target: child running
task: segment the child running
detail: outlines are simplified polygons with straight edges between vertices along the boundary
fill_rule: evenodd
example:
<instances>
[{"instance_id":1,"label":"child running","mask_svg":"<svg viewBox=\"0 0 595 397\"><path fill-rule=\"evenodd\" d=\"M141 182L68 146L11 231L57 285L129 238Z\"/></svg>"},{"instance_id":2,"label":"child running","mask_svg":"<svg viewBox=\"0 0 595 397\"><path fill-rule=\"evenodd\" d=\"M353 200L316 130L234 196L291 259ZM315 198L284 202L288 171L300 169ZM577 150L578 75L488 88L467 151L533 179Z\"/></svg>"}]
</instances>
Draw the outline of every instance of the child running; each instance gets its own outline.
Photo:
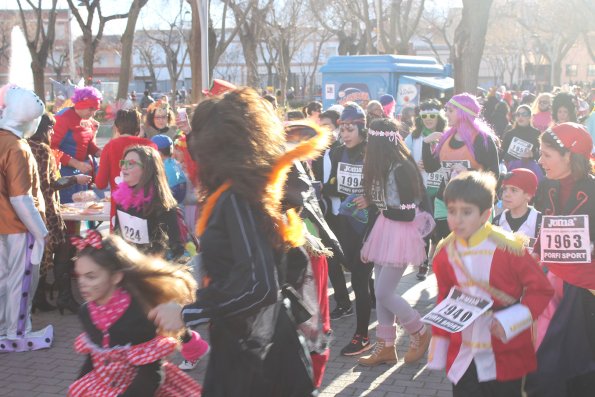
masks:
<instances>
[{"instance_id":1,"label":"child running","mask_svg":"<svg viewBox=\"0 0 595 397\"><path fill-rule=\"evenodd\" d=\"M368 131L368 145L363 169L365 197L381 210L361 251L362 263L374 263L376 308L378 322L376 345L372 355L358 359L361 365L374 366L381 364L395 364L398 360L395 349L396 329L396 319L410 335L410 347L404 358L405 363L412 363L420 359L427 350L430 340L430 332L420 320L420 315L395 290L408 264L420 265L426 258L425 244L422 233L426 220L430 224L423 233L428 234L433 229L434 223L430 214L419 211L427 202L423 180L415 162L400 137L397 123L391 119L377 119L372 122Z\"/></svg>"},{"instance_id":2,"label":"child running","mask_svg":"<svg viewBox=\"0 0 595 397\"><path fill-rule=\"evenodd\" d=\"M147 312L159 304L173 301L186 304L194 300L196 283L186 268L169 264L159 259L145 256L116 236L110 236L103 239L97 231L90 231L85 238L75 237L71 240L79 251L75 264L75 268L82 296L87 302L79 312L84 331L75 341L75 349L78 353L87 355L79 377L69 388L69 397L88 396L98 397L167 396L192 397L201 395L201 386L172 364L163 360L178 347L178 339L159 334L153 323L147 319ZM208 344L196 333L185 330L183 337L187 342L181 353L188 359L193 359L208 352Z\"/></svg>"},{"instance_id":3,"label":"child running","mask_svg":"<svg viewBox=\"0 0 595 397\"><path fill-rule=\"evenodd\" d=\"M433 263L438 285L437 304L446 299L452 289L457 289L465 294L493 302L492 310L480 316L463 331L451 333L434 326L427 367L437 370L446 369L448 379L453 383L453 397L522 397L522 377L538 368L531 335L531 323L544 310L554 292L544 274L528 251L523 246L523 239L488 223L495 194L496 179L490 174L474 171L463 173L452 179L445 189L444 198L448 211L447 220L452 233L438 245Z\"/></svg>"}]
</instances>

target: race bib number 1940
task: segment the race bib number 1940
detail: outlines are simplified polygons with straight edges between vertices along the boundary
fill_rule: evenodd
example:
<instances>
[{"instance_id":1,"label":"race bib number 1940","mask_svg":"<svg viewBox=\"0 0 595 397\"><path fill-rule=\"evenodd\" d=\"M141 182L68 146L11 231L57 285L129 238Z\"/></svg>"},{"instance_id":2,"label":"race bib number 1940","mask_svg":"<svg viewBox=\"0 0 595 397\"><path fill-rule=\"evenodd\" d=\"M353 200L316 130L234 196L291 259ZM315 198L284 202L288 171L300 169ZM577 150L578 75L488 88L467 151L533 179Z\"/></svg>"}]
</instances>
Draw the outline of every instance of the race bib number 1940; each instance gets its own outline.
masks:
<instances>
[{"instance_id":1,"label":"race bib number 1940","mask_svg":"<svg viewBox=\"0 0 595 397\"><path fill-rule=\"evenodd\" d=\"M589 215L572 215L570 216L543 216L540 235L541 257L541 261L545 263L562 263L577 264L582 263L586 264L591 263L591 245L589 231Z\"/></svg>"},{"instance_id":2,"label":"race bib number 1940","mask_svg":"<svg viewBox=\"0 0 595 397\"><path fill-rule=\"evenodd\" d=\"M453 286L448 296L426 315L422 319L422 321L452 333L461 331L466 328L484 313L491 308L493 304L493 300L476 297L466 294Z\"/></svg>"},{"instance_id":3,"label":"race bib number 1940","mask_svg":"<svg viewBox=\"0 0 595 397\"><path fill-rule=\"evenodd\" d=\"M118 210L117 212L120 229L122 236L126 241L136 244L149 244L149 238L147 221L148 220L133 216L122 211Z\"/></svg>"}]
</instances>

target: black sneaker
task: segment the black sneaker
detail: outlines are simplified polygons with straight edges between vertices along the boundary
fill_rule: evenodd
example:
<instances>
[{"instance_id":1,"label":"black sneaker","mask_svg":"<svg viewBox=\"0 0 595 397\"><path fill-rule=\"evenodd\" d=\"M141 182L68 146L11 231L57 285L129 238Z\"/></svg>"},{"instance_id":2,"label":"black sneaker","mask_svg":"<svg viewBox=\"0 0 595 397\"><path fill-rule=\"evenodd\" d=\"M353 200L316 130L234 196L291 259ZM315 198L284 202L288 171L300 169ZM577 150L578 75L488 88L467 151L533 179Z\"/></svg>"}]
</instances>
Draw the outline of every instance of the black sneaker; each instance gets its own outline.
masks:
<instances>
[{"instance_id":1,"label":"black sneaker","mask_svg":"<svg viewBox=\"0 0 595 397\"><path fill-rule=\"evenodd\" d=\"M332 320L336 320L345 317L350 316L354 314L353 308L351 307L346 307L348 308L338 306L330 313L330 317Z\"/></svg>"},{"instance_id":2,"label":"black sneaker","mask_svg":"<svg viewBox=\"0 0 595 397\"><path fill-rule=\"evenodd\" d=\"M418 280L422 281L425 280L428 272L428 264L429 263L425 262L423 264L419 266L419 268L418 272L416 276Z\"/></svg>"},{"instance_id":3,"label":"black sneaker","mask_svg":"<svg viewBox=\"0 0 595 397\"><path fill-rule=\"evenodd\" d=\"M341 350L341 355L348 356L354 356L365 352L369 350L373 347L370 342L368 337L364 337L356 333L350 343Z\"/></svg>"}]
</instances>

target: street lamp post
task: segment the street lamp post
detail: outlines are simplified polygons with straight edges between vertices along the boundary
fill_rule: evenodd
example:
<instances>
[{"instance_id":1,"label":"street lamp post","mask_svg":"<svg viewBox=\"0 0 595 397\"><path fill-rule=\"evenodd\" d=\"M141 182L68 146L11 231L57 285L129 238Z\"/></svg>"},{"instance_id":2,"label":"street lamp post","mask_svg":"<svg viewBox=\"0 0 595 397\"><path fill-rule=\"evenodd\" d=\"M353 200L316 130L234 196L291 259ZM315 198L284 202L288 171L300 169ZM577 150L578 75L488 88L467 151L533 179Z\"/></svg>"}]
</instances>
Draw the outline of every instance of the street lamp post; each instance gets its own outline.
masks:
<instances>
[{"instance_id":1,"label":"street lamp post","mask_svg":"<svg viewBox=\"0 0 595 397\"><path fill-rule=\"evenodd\" d=\"M196 0L197 8L199 12L199 16L201 35L201 73L202 89L205 90L209 89L210 85L209 76L209 63L208 40L208 27L209 9L208 0Z\"/></svg>"}]
</instances>

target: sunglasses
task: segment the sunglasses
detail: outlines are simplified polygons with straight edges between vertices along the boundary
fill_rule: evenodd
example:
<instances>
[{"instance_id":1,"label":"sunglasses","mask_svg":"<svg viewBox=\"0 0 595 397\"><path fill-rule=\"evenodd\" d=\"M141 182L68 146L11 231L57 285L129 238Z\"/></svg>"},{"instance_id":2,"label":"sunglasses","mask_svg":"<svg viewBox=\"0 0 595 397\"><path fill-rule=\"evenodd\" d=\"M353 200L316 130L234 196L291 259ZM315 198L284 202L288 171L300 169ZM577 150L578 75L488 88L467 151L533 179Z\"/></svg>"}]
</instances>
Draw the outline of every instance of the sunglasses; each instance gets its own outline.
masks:
<instances>
[{"instance_id":1,"label":"sunglasses","mask_svg":"<svg viewBox=\"0 0 595 397\"><path fill-rule=\"evenodd\" d=\"M550 103L550 101L546 100L544 101L539 101L539 104L549 105Z\"/></svg>"},{"instance_id":2,"label":"sunglasses","mask_svg":"<svg viewBox=\"0 0 595 397\"><path fill-rule=\"evenodd\" d=\"M530 113L524 112L518 112L514 114L518 117L529 117L530 115Z\"/></svg>"},{"instance_id":3,"label":"sunglasses","mask_svg":"<svg viewBox=\"0 0 595 397\"><path fill-rule=\"evenodd\" d=\"M437 115L435 114L423 114L419 116L423 119L424 119L428 118L433 119L437 118Z\"/></svg>"},{"instance_id":4,"label":"sunglasses","mask_svg":"<svg viewBox=\"0 0 595 397\"><path fill-rule=\"evenodd\" d=\"M124 159L119 161L120 168L131 168L137 165L141 168L143 167L141 163L133 159L127 160Z\"/></svg>"}]
</instances>

